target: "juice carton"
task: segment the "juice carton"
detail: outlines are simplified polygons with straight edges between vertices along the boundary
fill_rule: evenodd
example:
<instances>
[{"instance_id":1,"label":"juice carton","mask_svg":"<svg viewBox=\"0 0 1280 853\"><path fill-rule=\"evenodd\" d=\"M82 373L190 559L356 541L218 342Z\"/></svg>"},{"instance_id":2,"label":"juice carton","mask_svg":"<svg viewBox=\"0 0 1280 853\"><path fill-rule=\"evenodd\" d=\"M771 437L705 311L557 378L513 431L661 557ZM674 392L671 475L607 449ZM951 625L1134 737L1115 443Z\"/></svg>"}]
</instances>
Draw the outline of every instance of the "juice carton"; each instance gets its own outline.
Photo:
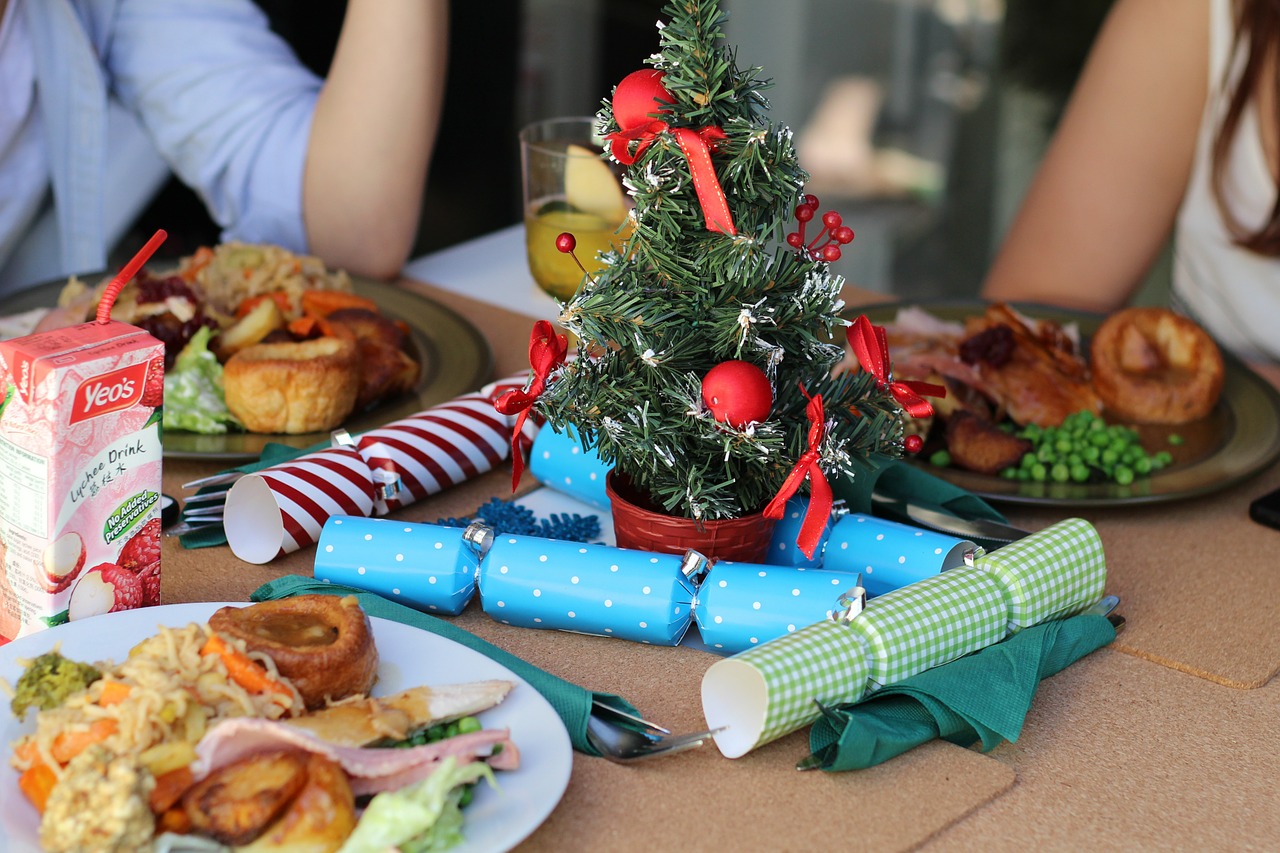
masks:
<instances>
[{"instance_id":1,"label":"juice carton","mask_svg":"<svg viewBox=\"0 0 1280 853\"><path fill-rule=\"evenodd\" d=\"M111 321L93 322L0 342L0 534L0 643L67 621L159 602L160 577L161 407L163 392L164 351L162 343L136 326Z\"/></svg>"}]
</instances>

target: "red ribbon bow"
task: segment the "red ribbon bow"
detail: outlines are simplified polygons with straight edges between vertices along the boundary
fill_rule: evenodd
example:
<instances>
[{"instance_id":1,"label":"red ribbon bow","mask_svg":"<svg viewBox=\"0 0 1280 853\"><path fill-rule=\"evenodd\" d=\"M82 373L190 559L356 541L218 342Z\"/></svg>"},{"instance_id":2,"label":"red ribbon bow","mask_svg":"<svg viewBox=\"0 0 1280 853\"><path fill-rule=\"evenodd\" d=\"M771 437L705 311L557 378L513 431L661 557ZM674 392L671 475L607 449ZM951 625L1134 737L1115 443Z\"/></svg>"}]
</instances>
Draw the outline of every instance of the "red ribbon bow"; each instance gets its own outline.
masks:
<instances>
[{"instance_id":1,"label":"red ribbon bow","mask_svg":"<svg viewBox=\"0 0 1280 853\"><path fill-rule=\"evenodd\" d=\"M510 389L498 397L494 404L495 410L504 415L517 414L512 434L513 493L517 487L524 469L524 460L521 445L521 431L533 405L544 390L550 373L565 362L568 347L565 335L555 333L550 322L541 319L534 324L530 339L529 359L533 374L532 381L526 390Z\"/></svg>"},{"instance_id":2,"label":"red ribbon bow","mask_svg":"<svg viewBox=\"0 0 1280 853\"><path fill-rule=\"evenodd\" d=\"M698 198L704 214L704 220L708 230L735 236L737 232L727 203L727 199L716 174L710 156L719 141L728 138L721 128L713 125L697 130L685 127L673 128L662 119L647 119L631 127L623 127L607 136L613 157L624 165L632 165L660 134L670 130L680 147L689 165ZM664 100L671 101L670 95L666 95ZM630 145L636 143L633 151Z\"/></svg>"},{"instance_id":3,"label":"red ribbon bow","mask_svg":"<svg viewBox=\"0 0 1280 853\"><path fill-rule=\"evenodd\" d=\"M764 509L764 517L777 520L783 517L786 502L794 495L807 476L810 481L810 498L796 543L807 558L812 559L833 507L833 493L819 464L821 443L825 434L825 416L821 395L810 396L806 411L810 424L808 438L808 449L801 455L777 494Z\"/></svg>"},{"instance_id":4,"label":"red ribbon bow","mask_svg":"<svg viewBox=\"0 0 1280 853\"><path fill-rule=\"evenodd\" d=\"M888 391L909 415L916 418L927 417L933 414L933 407L923 396L943 398L946 394L945 387L930 383L915 381L893 381L890 372L890 361L885 328L873 325L865 315L860 315L847 330L848 341L862 368L874 376L878 387Z\"/></svg>"}]
</instances>

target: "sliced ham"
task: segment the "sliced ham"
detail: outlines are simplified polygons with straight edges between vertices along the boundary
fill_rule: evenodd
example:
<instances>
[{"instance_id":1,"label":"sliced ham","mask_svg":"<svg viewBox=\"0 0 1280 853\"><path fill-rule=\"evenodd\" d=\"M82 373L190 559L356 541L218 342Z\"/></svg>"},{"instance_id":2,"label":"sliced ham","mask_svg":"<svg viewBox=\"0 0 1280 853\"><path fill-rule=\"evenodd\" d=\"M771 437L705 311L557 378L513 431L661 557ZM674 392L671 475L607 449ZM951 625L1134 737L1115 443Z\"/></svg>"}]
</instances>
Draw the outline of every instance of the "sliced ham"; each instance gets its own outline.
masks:
<instances>
[{"instance_id":1,"label":"sliced ham","mask_svg":"<svg viewBox=\"0 0 1280 853\"><path fill-rule=\"evenodd\" d=\"M197 746L193 772L198 780L216 769L258 752L291 748L322 755L339 764L351 779L352 787L357 796L397 788L428 776L443 759L451 756L464 761L487 760L497 769L514 769L518 764L519 754L506 729L482 730L411 748L362 748L330 744L306 732L279 722L253 718L232 718L211 728ZM500 744L501 750L496 756L492 754Z\"/></svg>"}]
</instances>

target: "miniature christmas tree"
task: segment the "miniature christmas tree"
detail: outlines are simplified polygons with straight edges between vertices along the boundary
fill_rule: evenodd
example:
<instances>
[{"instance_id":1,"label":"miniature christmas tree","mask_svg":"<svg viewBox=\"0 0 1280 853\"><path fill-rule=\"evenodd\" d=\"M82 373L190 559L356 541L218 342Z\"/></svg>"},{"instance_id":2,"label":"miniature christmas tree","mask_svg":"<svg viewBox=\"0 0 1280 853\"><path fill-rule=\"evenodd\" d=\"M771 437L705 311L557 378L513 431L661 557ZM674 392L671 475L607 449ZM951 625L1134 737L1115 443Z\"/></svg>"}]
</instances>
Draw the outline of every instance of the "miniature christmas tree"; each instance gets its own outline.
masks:
<instances>
[{"instance_id":1,"label":"miniature christmas tree","mask_svg":"<svg viewBox=\"0 0 1280 853\"><path fill-rule=\"evenodd\" d=\"M871 454L902 455L904 415L886 371L831 372L844 359L841 279L828 270L853 235L834 212L819 216L817 199L802 194L807 175L799 165L789 129L766 121L757 68L741 72L723 39L719 0L675 0L664 9L659 52L646 61L653 66L625 77L596 116L608 141L605 154L626 166L624 183L634 203L634 231L623 252L607 254L604 272L585 279L558 319L577 339L580 356L559 367L560 351L547 323L537 328L531 354L544 362L523 400L558 430L571 429L638 492L667 514L705 521L756 514L772 503L772 515L798 486L829 495L826 478L853 477ZM560 249L573 250L572 236L561 234ZM866 343L877 346L873 330Z\"/></svg>"}]
</instances>

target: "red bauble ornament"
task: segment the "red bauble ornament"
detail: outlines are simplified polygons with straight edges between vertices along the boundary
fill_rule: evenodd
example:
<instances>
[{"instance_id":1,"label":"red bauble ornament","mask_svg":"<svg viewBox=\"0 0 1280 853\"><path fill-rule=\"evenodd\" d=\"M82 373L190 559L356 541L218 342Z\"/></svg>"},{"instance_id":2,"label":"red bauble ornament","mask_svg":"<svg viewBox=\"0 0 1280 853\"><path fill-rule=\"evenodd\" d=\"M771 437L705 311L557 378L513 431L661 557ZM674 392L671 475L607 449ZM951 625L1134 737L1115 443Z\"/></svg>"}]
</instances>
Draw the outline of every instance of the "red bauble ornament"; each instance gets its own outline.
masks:
<instances>
[{"instance_id":1,"label":"red bauble ornament","mask_svg":"<svg viewBox=\"0 0 1280 853\"><path fill-rule=\"evenodd\" d=\"M564 232L557 236L555 243L557 250L562 253L568 254L573 252L576 248L576 239L572 233Z\"/></svg>"},{"instance_id":2,"label":"red bauble ornament","mask_svg":"<svg viewBox=\"0 0 1280 853\"><path fill-rule=\"evenodd\" d=\"M922 448L924 443L922 437L916 434L912 434L904 437L904 449L907 453L912 454L919 453Z\"/></svg>"},{"instance_id":3,"label":"red bauble ornament","mask_svg":"<svg viewBox=\"0 0 1280 853\"><path fill-rule=\"evenodd\" d=\"M625 130L643 125L652 120L649 114L670 112L668 106L674 99L662 84L664 73L655 69L643 69L629 74L618 83L613 94L612 105L614 117L619 127Z\"/></svg>"},{"instance_id":4,"label":"red bauble ornament","mask_svg":"<svg viewBox=\"0 0 1280 853\"><path fill-rule=\"evenodd\" d=\"M773 389L767 377L759 367L745 361L733 360L716 365L704 377L701 390L703 402L716 419L736 428L766 419L773 405Z\"/></svg>"}]
</instances>

